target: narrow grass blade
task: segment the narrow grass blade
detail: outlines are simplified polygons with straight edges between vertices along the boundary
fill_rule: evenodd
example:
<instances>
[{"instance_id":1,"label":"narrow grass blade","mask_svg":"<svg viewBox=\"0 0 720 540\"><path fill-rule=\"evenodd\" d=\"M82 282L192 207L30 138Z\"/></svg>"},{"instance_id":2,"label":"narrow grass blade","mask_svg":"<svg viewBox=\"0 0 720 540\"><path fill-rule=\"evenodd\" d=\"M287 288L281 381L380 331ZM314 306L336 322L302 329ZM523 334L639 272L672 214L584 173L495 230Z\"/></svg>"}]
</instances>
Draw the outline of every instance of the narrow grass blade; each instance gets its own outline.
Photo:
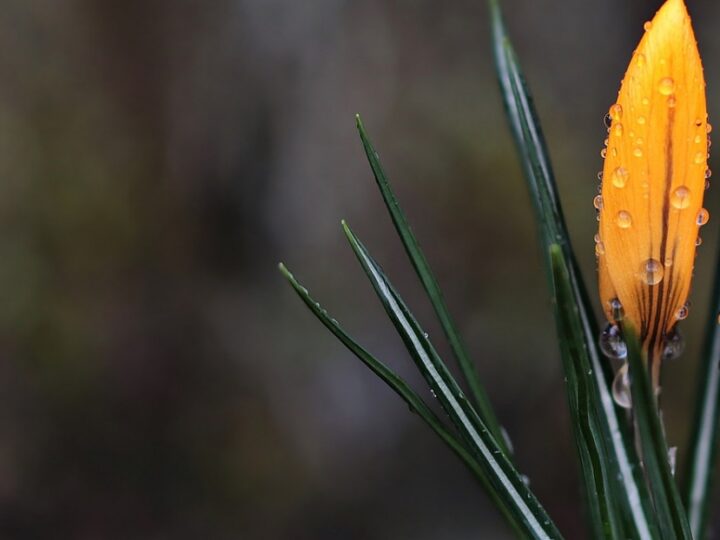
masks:
<instances>
[{"instance_id":1,"label":"narrow grass blade","mask_svg":"<svg viewBox=\"0 0 720 540\"><path fill-rule=\"evenodd\" d=\"M486 476L490 495L513 527L525 538L561 538L560 533L534 495L529 489L494 437L465 396L419 325L378 266L347 225L343 223L345 233L358 259L369 278L386 311L422 374L478 461Z\"/></svg>"},{"instance_id":2,"label":"narrow grass blade","mask_svg":"<svg viewBox=\"0 0 720 540\"><path fill-rule=\"evenodd\" d=\"M453 432L447 429L445 425L414 390L400 377L388 367L373 356L346 333L336 320L329 316L325 309L309 295L308 290L299 283L285 265L280 262L279 267L280 271L313 314L317 317L324 326L360 360L404 400L411 410L423 419L434 432L440 437L483 484L487 487L485 475L477 461Z\"/></svg>"},{"instance_id":3,"label":"narrow grass blade","mask_svg":"<svg viewBox=\"0 0 720 540\"><path fill-rule=\"evenodd\" d=\"M394 193L380 161L379 156L368 137L359 115L356 115L356 122L363 147L384 201L395 227L414 268L428 295L450 345L477 408L478 413L500 444L505 452L509 454L501 428L486 392L480 381L475 367L468 354L455 324L444 301L440 288L430 268L429 264L414 235Z\"/></svg>"},{"instance_id":4,"label":"narrow grass blade","mask_svg":"<svg viewBox=\"0 0 720 540\"><path fill-rule=\"evenodd\" d=\"M597 345L598 327L571 245L561 209L553 173L539 122L527 87L503 24L498 1L489 0L492 25L493 47L499 81L509 123L518 148L538 220L541 238L547 255L552 244L559 244L566 260L573 298L577 308L575 314L582 330L582 338L577 336L576 350L584 349L591 365L589 382L595 389L594 407L598 413L598 423L620 478L618 489L623 513L634 529L634 536L642 539L651 538L652 527L648 509L649 497L647 489L636 473L638 460L631 440L623 426L610 392L612 375L606 362L602 361ZM546 256L545 261L549 276L552 277L550 258Z\"/></svg>"},{"instance_id":5,"label":"narrow grass blade","mask_svg":"<svg viewBox=\"0 0 720 540\"><path fill-rule=\"evenodd\" d=\"M699 540L706 537L706 533L711 495L711 483L717 457L718 431L718 423L720 407L720 325L717 318L720 311L720 264L718 264L711 307L713 310L709 315L702 365L699 372L695 416L688 455L687 483L685 489L685 499L691 528L694 538Z\"/></svg>"},{"instance_id":6,"label":"narrow grass blade","mask_svg":"<svg viewBox=\"0 0 720 540\"><path fill-rule=\"evenodd\" d=\"M612 459L608 454L593 403L597 400L596 391L586 373L592 370L586 349L583 345L582 329L579 322L567 265L560 246L554 243L550 249L553 276L556 319L570 408L571 420L579 454L592 526L595 538L610 538L615 539L626 538L611 480L613 472Z\"/></svg>"},{"instance_id":7,"label":"narrow grass blade","mask_svg":"<svg viewBox=\"0 0 720 540\"><path fill-rule=\"evenodd\" d=\"M645 369L639 342L633 329L626 326L622 329L627 344L631 393L637 435L641 450L644 468L653 498L656 516L661 538L690 540L692 537L681 499L669 464L667 447L661 422L657 412L657 402L648 376Z\"/></svg>"}]
</instances>

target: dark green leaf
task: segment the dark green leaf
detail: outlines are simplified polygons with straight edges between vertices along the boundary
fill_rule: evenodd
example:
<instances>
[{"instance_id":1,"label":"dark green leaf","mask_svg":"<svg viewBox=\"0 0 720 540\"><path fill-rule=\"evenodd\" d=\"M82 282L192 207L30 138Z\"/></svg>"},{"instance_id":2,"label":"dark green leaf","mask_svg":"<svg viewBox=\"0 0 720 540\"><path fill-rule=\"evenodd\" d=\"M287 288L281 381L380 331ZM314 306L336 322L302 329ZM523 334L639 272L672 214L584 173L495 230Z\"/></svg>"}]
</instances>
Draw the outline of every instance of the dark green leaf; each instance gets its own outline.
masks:
<instances>
[{"instance_id":1,"label":"dark green leaf","mask_svg":"<svg viewBox=\"0 0 720 540\"><path fill-rule=\"evenodd\" d=\"M556 318L572 424L578 450L586 488L586 493L595 538L610 538L617 539L627 537L622 531L622 522L619 518L618 503L612 485L611 475L614 469L611 465L611 458L607 452L601 430L593 403L597 401L596 390L586 375L592 370L586 349L583 345L583 336L568 270L560 245L555 244L550 246L550 256L552 264Z\"/></svg>"},{"instance_id":2,"label":"dark green leaf","mask_svg":"<svg viewBox=\"0 0 720 540\"><path fill-rule=\"evenodd\" d=\"M430 342L428 338L378 266L344 222L344 230L357 257L371 281L376 292L412 357L434 393L462 436L483 470L489 487L488 492L513 527L527 538L561 538L560 533L501 448L497 441L464 395Z\"/></svg>"},{"instance_id":3,"label":"dark green leaf","mask_svg":"<svg viewBox=\"0 0 720 540\"><path fill-rule=\"evenodd\" d=\"M428 295L446 336L476 405L478 413L485 423L495 436L505 452L509 453L498 421L485 390L480 382L476 369L468 354L455 324L449 313L439 286L399 204L383 168L378 155L369 139L359 116L357 114L356 123L365 152L384 201L410 260Z\"/></svg>"},{"instance_id":4,"label":"dark green leaf","mask_svg":"<svg viewBox=\"0 0 720 540\"><path fill-rule=\"evenodd\" d=\"M569 280L576 309L574 313L581 329L581 334L575 334L573 350L583 350L589 359L591 376L587 376L589 386L593 387L591 407L596 411L598 427L602 433L607 451L612 459L604 465L615 468L612 478L621 477L615 488L622 512L637 538L651 538L652 528L648 507L649 497L646 487L635 472L637 461L632 442L622 424L610 392L612 375L606 362L602 361L596 342L598 331L592 308L570 243L548 154L538 119L527 87L503 24L498 1L489 0L492 21L493 45L498 76L508 119L523 165L527 182L535 208L546 256L552 244L559 244L566 262ZM551 262L547 255L544 260L550 277Z\"/></svg>"},{"instance_id":5,"label":"dark green leaf","mask_svg":"<svg viewBox=\"0 0 720 540\"><path fill-rule=\"evenodd\" d=\"M623 332L628 351L629 373L636 434L640 445L644 468L653 498L656 516L661 537L667 539L681 539L690 540L692 537L681 499L669 464L667 447L660 418L657 409L657 402L645 367L639 342L633 329L625 324Z\"/></svg>"},{"instance_id":6,"label":"dark green leaf","mask_svg":"<svg viewBox=\"0 0 720 540\"><path fill-rule=\"evenodd\" d=\"M717 457L718 421L720 406L720 325L717 318L720 311L720 262L715 279L713 298L709 319L703 356L703 363L700 369L696 394L697 398L693 428L688 455L687 483L685 491L685 500L688 511L688 517L694 538L699 539L705 538L711 497L711 482Z\"/></svg>"},{"instance_id":7,"label":"dark green leaf","mask_svg":"<svg viewBox=\"0 0 720 540\"><path fill-rule=\"evenodd\" d=\"M329 316L326 310L321 307L319 303L313 300L305 287L300 284L281 262L278 268L309 309L319 320L327 328L354 354L372 371L400 396L407 404L412 412L418 414L429 426L455 453L469 468L479 480L485 483L485 476L479 464L452 432L448 430L444 424L416 393L411 389L405 381L384 364L375 358L346 333L336 320Z\"/></svg>"}]
</instances>

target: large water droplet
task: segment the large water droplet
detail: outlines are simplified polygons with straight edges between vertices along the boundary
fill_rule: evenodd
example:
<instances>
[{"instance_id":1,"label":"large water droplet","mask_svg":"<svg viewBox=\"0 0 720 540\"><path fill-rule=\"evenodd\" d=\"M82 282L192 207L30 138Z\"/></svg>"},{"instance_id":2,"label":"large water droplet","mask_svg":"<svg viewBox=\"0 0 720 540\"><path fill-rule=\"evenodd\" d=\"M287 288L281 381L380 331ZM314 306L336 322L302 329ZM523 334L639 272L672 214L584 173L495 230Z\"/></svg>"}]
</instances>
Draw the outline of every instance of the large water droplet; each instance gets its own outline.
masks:
<instances>
[{"instance_id":1,"label":"large water droplet","mask_svg":"<svg viewBox=\"0 0 720 540\"><path fill-rule=\"evenodd\" d=\"M632 223L632 219L631 215L628 211L622 210L617 213L616 219L616 224L622 229L627 229L631 227Z\"/></svg>"},{"instance_id":2,"label":"large water droplet","mask_svg":"<svg viewBox=\"0 0 720 540\"><path fill-rule=\"evenodd\" d=\"M629 171L621 166L616 168L613 172L612 177L612 182L614 186L618 188L622 188L626 185L629 175Z\"/></svg>"},{"instance_id":3,"label":"large water droplet","mask_svg":"<svg viewBox=\"0 0 720 540\"><path fill-rule=\"evenodd\" d=\"M690 203L690 190L685 186L681 186L676 188L671 196L671 203L674 208L679 209L683 209L688 207Z\"/></svg>"},{"instance_id":4,"label":"large water droplet","mask_svg":"<svg viewBox=\"0 0 720 540\"><path fill-rule=\"evenodd\" d=\"M611 126L612 119L610 114L609 113L604 116L603 121L605 127L609 129Z\"/></svg>"},{"instance_id":5,"label":"large water droplet","mask_svg":"<svg viewBox=\"0 0 720 540\"><path fill-rule=\"evenodd\" d=\"M609 115L612 121L613 122L617 122L621 120L623 112L623 109L621 105L616 103L610 107L609 111Z\"/></svg>"},{"instance_id":6,"label":"large water droplet","mask_svg":"<svg viewBox=\"0 0 720 540\"><path fill-rule=\"evenodd\" d=\"M599 345L601 350L606 357L613 359L623 359L627 357L627 348L625 343L622 338L618 325L614 324L608 324L601 334L599 340Z\"/></svg>"},{"instance_id":7,"label":"large water droplet","mask_svg":"<svg viewBox=\"0 0 720 540\"><path fill-rule=\"evenodd\" d=\"M628 409L632 407L630 384L628 373L628 364L624 363L618 370L613 381L612 388L612 396L616 404L623 408Z\"/></svg>"},{"instance_id":8,"label":"large water droplet","mask_svg":"<svg viewBox=\"0 0 720 540\"><path fill-rule=\"evenodd\" d=\"M597 210L601 210L603 206L603 199L601 195L598 195L594 197L593 201L593 205Z\"/></svg>"},{"instance_id":9,"label":"large water droplet","mask_svg":"<svg viewBox=\"0 0 720 540\"><path fill-rule=\"evenodd\" d=\"M657 90L663 95L669 96L674 92L674 88L675 82L671 77L663 77L658 83Z\"/></svg>"},{"instance_id":10,"label":"large water droplet","mask_svg":"<svg viewBox=\"0 0 720 540\"><path fill-rule=\"evenodd\" d=\"M709 220L709 212L704 208L702 208L698 213L696 220L696 222L698 226L702 226L706 224Z\"/></svg>"},{"instance_id":11,"label":"large water droplet","mask_svg":"<svg viewBox=\"0 0 720 540\"><path fill-rule=\"evenodd\" d=\"M640 273L641 271L641 279L649 285L656 285L662 280L664 273L663 265L657 260L652 258L645 261L641 266Z\"/></svg>"},{"instance_id":12,"label":"large water droplet","mask_svg":"<svg viewBox=\"0 0 720 540\"><path fill-rule=\"evenodd\" d=\"M680 357L685 347L685 343L683 338L677 327L675 327L666 334L663 342L662 357L663 360L674 360Z\"/></svg>"},{"instance_id":13,"label":"large water droplet","mask_svg":"<svg viewBox=\"0 0 720 540\"><path fill-rule=\"evenodd\" d=\"M650 21L646 21L643 25L644 30L647 31L651 30L653 25L654 24Z\"/></svg>"}]
</instances>

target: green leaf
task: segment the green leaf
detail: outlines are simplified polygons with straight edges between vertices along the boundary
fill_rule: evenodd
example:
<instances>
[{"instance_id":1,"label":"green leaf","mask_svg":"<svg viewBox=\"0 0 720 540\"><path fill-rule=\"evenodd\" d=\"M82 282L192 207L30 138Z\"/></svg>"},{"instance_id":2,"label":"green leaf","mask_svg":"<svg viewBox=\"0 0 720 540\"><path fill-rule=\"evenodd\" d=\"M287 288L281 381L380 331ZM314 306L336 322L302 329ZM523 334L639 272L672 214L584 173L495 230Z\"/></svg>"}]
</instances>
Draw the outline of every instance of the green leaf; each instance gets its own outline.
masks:
<instances>
[{"instance_id":1,"label":"green leaf","mask_svg":"<svg viewBox=\"0 0 720 540\"><path fill-rule=\"evenodd\" d=\"M553 244L550 248L550 256L552 264L556 318L572 424L580 459L586 490L586 494L595 538L625 538L618 510L618 503L612 485L612 459L608 454L594 404L597 400L596 390L586 374L592 370L583 337L566 261L559 245Z\"/></svg>"},{"instance_id":2,"label":"green leaf","mask_svg":"<svg viewBox=\"0 0 720 540\"><path fill-rule=\"evenodd\" d=\"M496 67L507 116L521 159L539 225L547 272L552 283L552 264L549 257L551 245L558 244L566 261L573 300L577 307L575 314L583 334L575 336L574 350L584 350L589 358L591 375L587 376L588 384L594 387L592 407L597 411L598 423L603 435L608 453L612 456L612 464L620 478L616 487L624 516L632 528L634 537L646 539L652 538L648 491L636 472L638 462L631 439L627 434L611 395L612 374L607 363L602 361L597 345L598 330L592 307L573 252L561 208L548 153L530 94L503 24L498 1L489 0Z\"/></svg>"},{"instance_id":3,"label":"green leaf","mask_svg":"<svg viewBox=\"0 0 720 540\"><path fill-rule=\"evenodd\" d=\"M636 434L641 450L644 468L653 498L656 516L661 538L691 540L692 537L681 499L669 464L667 447L660 418L657 411L657 402L645 366L640 345L634 330L628 325L623 325L623 335L627 345L630 383Z\"/></svg>"},{"instance_id":4,"label":"green leaf","mask_svg":"<svg viewBox=\"0 0 720 540\"><path fill-rule=\"evenodd\" d=\"M378 266L347 225L343 223L345 233L358 259L369 278L384 307L420 371L479 463L485 475L489 494L513 527L525 537L534 538L561 538L560 533L501 448L498 442L471 405L440 358L424 332Z\"/></svg>"},{"instance_id":5,"label":"green leaf","mask_svg":"<svg viewBox=\"0 0 720 540\"><path fill-rule=\"evenodd\" d=\"M285 265L280 262L279 267L280 271L313 314L318 318L323 325L327 328L360 360L404 400L412 412L416 413L451 449L468 467L479 480L485 483L485 476L479 464L458 439L426 404L418 394L413 391L405 381L384 364L375 358L344 331L337 321L328 315L327 311L309 295L308 290L299 283Z\"/></svg>"},{"instance_id":6,"label":"green leaf","mask_svg":"<svg viewBox=\"0 0 720 540\"><path fill-rule=\"evenodd\" d=\"M685 497L691 529L694 539L706 538L711 494L711 483L717 456L718 422L720 406L720 325L717 318L720 311L720 263L718 263L711 306L712 310L709 315L703 357L703 363L699 372L696 394L697 398L694 420L688 455L688 467L686 476Z\"/></svg>"},{"instance_id":7,"label":"green leaf","mask_svg":"<svg viewBox=\"0 0 720 540\"><path fill-rule=\"evenodd\" d=\"M508 455L510 454L501 428L486 392L480 381L475 367L468 354L455 324L451 317L438 284L430 268L429 264L414 235L394 193L380 161L379 156L368 137L359 115L356 115L356 122L363 147L385 204L408 256L429 297L461 371L476 405L478 413Z\"/></svg>"}]
</instances>

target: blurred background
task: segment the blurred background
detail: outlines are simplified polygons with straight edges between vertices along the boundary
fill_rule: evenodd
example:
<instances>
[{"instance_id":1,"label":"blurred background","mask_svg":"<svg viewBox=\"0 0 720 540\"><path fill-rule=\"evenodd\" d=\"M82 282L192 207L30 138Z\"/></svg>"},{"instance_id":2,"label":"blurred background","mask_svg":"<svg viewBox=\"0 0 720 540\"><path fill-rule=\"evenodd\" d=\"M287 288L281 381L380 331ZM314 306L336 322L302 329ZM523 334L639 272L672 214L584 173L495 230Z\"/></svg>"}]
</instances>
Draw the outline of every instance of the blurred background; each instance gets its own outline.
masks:
<instances>
[{"instance_id":1,"label":"blurred background","mask_svg":"<svg viewBox=\"0 0 720 540\"><path fill-rule=\"evenodd\" d=\"M346 217L404 295L443 353L448 350L381 202L357 137L353 114L360 112L435 272L530 483L568 538L584 538L583 511L554 329L530 205L503 114L492 63L484 1L289 0L5 0L0 18L0 471L0 537L14 539L380 539L511 538L508 530L483 491L421 421L314 320L275 269L281 259L359 342L420 387L421 382L343 237L338 221ZM570 229L591 291L595 291L593 236L596 225L591 200L597 189L604 115L616 94L625 66L659 0L506 0L508 26L534 93L549 144ZM682 469L696 367L717 245L717 217L706 227L698 261L691 317L682 324L689 345L683 358L665 368L664 408L671 444L677 444ZM710 113L720 110L720 4L711 0L688 0L706 67ZM720 216L717 193L711 189L706 206Z\"/></svg>"}]
</instances>

